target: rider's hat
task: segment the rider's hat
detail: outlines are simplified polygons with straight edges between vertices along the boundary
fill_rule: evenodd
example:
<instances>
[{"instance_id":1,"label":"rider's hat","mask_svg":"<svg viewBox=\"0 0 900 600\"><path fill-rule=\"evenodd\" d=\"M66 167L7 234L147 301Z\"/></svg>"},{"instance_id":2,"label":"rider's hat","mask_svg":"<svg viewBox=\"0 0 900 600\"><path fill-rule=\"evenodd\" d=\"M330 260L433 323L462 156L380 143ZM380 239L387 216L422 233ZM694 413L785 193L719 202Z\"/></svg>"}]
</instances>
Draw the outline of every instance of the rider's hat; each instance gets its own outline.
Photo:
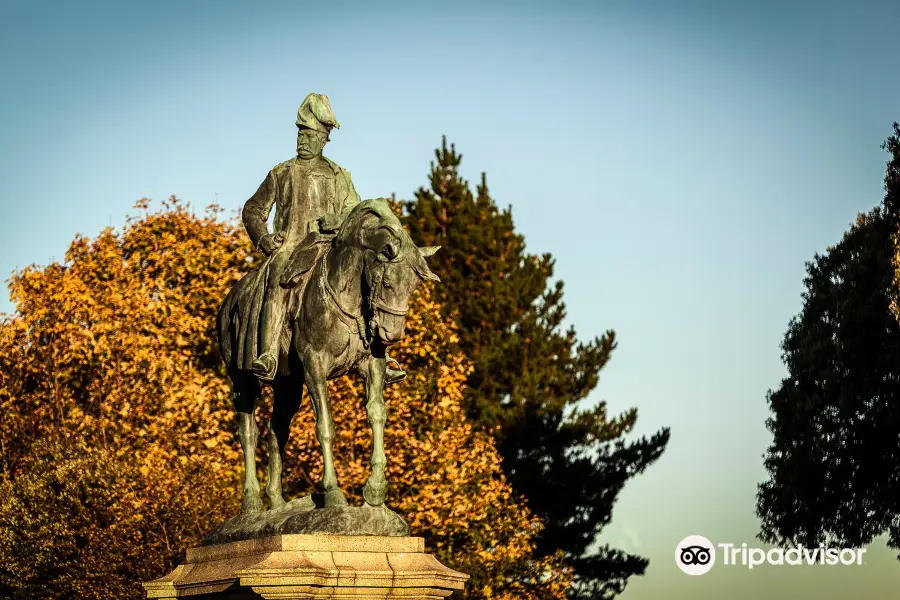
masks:
<instances>
[{"instance_id":1,"label":"rider's hat","mask_svg":"<svg viewBox=\"0 0 900 600\"><path fill-rule=\"evenodd\" d=\"M328 97L322 94L309 93L298 109L296 124L299 127L312 129L326 134L330 134L331 130L340 126L333 113Z\"/></svg>"}]
</instances>

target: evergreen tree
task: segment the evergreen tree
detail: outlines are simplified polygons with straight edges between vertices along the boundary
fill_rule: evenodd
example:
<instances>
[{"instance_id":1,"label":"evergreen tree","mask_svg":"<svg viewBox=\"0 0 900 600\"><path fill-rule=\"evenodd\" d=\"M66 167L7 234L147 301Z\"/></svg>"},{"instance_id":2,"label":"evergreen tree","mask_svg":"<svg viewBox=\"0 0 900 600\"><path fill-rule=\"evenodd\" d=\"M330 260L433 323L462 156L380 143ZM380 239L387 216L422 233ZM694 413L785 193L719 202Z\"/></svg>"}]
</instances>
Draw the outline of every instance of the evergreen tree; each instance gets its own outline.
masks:
<instances>
[{"instance_id":1,"label":"evergreen tree","mask_svg":"<svg viewBox=\"0 0 900 600\"><path fill-rule=\"evenodd\" d=\"M462 156L444 140L432 165L429 188L419 188L414 200L402 202L405 224L418 244L443 246L432 260L444 283L434 289L445 312L459 323L461 350L474 362L463 407L475 425L494 434L511 486L546 523L537 549L545 556L562 549L578 575L572 598L611 597L621 592L630 576L644 573L648 560L607 547L594 554L587 551L602 528L610 522L613 505L625 482L658 459L667 445L670 430L664 429L650 437L627 442L623 438L633 430L637 415L635 408L612 418L603 402L589 409L574 409L597 385L600 373L617 345L613 330L585 344L577 341L575 329L562 330L565 313L562 281L551 283L555 261L549 253L539 256L527 253L523 236L515 231L510 208L500 210L489 194L485 174L474 193L458 171Z\"/></svg>"},{"instance_id":2,"label":"evergreen tree","mask_svg":"<svg viewBox=\"0 0 900 600\"><path fill-rule=\"evenodd\" d=\"M766 423L774 438L764 460L770 479L759 486L757 514L761 520L761 538L772 543L792 542L815 546L821 543L851 547L865 546L882 533L890 533L889 547L900 549L900 478L900 327L891 310L892 299L896 303L894 240L900 224L900 128L895 124L893 133L884 146L891 154L885 179L886 194L882 205L859 217L840 242L808 263L802 312L790 322L782 347L788 374L768 398L772 414Z\"/></svg>"}]
</instances>

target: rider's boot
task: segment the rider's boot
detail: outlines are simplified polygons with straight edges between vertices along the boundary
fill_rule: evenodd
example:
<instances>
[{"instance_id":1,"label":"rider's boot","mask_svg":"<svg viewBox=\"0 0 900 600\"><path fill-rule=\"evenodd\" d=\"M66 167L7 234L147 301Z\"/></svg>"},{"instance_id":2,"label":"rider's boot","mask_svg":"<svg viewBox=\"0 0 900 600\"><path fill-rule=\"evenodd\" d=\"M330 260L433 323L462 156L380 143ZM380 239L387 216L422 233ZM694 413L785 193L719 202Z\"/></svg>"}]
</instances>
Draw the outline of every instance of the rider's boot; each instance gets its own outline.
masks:
<instances>
[{"instance_id":1,"label":"rider's boot","mask_svg":"<svg viewBox=\"0 0 900 600\"><path fill-rule=\"evenodd\" d=\"M283 299L280 294L272 293L266 299L263 309L261 326L262 330L262 353L251 365L251 371L261 380L265 382L272 382L277 374L280 340L284 318Z\"/></svg>"},{"instance_id":2,"label":"rider's boot","mask_svg":"<svg viewBox=\"0 0 900 600\"><path fill-rule=\"evenodd\" d=\"M251 371L261 380L267 382L272 382L277 372L277 359L273 352L265 352L251 363Z\"/></svg>"}]
</instances>

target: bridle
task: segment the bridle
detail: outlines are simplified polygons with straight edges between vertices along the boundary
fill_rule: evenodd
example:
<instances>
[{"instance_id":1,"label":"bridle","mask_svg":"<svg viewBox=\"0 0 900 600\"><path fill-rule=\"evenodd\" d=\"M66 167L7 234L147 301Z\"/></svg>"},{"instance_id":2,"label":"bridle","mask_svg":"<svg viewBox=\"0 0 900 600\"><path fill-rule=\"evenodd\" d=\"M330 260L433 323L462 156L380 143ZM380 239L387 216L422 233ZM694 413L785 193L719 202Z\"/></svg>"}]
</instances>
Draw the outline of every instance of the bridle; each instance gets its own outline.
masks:
<instances>
[{"instance_id":1,"label":"bridle","mask_svg":"<svg viewBox=\"0 0 900 600\"><path fill-rule=\"evenodd\" d=\"M382 259L380 253L376 258L379 267L374 276L374 285L370 287L369 302L370 311L375 309L397 316L401 316L405 317L409 311L409 305L402 308L394 307L387 304L381 299L381 293L383 289L383 278L386 265L399 262L399 255L393 259Z\"/></svg>"},{"instance_id":2,"label":"bridle","mask_svg":"<svg viewBox=\"0 0 900 600\"><path fill-rule=\"evenodd\" d=\"M320 286L325 297L330 299L338 309L338 315L342 322L352 330L357 332L363 344L364 348L368 349L374 338L374 315L367 323L362 314L358 314L345 308L341 303L336 292L328 281L327 253L322 256L322 273L320 279ZM366 308L371 313L378 311L397 316L405 317L410 310L408 305L402 308L389 305L381 299L383 284L384 271L387 264L399 262L399 255L392 259L383 258L380 253L376 257L377 270L373 276L374 281L370 288ZM364 270L370 268L367 264L363 266Z\"/></svg>"}]
</instances>

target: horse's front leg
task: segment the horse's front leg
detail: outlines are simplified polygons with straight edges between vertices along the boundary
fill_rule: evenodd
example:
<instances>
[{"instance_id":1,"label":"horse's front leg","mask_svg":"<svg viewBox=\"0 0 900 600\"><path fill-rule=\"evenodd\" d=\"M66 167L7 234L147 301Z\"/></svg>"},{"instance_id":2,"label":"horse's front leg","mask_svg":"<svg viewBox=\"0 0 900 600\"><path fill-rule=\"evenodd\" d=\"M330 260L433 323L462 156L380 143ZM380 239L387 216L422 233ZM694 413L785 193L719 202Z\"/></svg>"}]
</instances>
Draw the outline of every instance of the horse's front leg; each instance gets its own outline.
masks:
<instances>
[{"instance_id":1,"label":"horse's front leg","mask_svg":"<svg viewBox=\"0 0 900 600\"><path fill-rule=\"evenodd\" d=\"M326 507L335 506L347 506L347 501L345 496L338 486L333 457L332 446L334 439L335 431L330 409L327 390L327 369L314 356L304 360L305 379L308 391L316 410L316 431L323 459L324 466L322 484L325 495L324 502Z\"/></svg>"},{"instance_id":2,"label":"horse's front leg","mask_svg":"<svg viewBox=\"0 0 900 600\"><path fill-rule=\"evenodd\" d=\"M371 473L364 487L363 492L364 499L367 504L373 506L381 506L386 498L387 484L385 473L386 457L384 451L384 427L386 420L386 407L383 394L385 385L386 359L373 357L368 362L368 368L361 370L365 376L365 384L367 401L366 408L369 422L372 430L373 442L371 458Z\"/></svg>"},{"instance_id":3,"label":"horse's front leg","mask_svg":"<svg viewBox=\"0 0 900 600\"><path fill-rule=\"evenodd\" d=\"M255 408L261 391L256 379L242 372L231 373L233 402L238 415L238 429L241 447L244 460L244 474L243 495L241 513L257 513L263 511L264 507L260 495L260 487L256 471L256 450L258 439L258 429L255 419Z\"/></svg>"},{"instance_id":4,"label":"horse's front leg","mask_svg":"<svg viewBox=\"0 0 900 600\"><path fill-rule=\"evenodd\" d=\"M282 494L282 476L284 452L290 435L290 424L299 407L302 398L303 382L300 377L277 377L273 383L274 398L273 408L269 423L268 456L266 494L269 500L270 508L277 508L285 504Z\"/></svg>"}]
</instances>

